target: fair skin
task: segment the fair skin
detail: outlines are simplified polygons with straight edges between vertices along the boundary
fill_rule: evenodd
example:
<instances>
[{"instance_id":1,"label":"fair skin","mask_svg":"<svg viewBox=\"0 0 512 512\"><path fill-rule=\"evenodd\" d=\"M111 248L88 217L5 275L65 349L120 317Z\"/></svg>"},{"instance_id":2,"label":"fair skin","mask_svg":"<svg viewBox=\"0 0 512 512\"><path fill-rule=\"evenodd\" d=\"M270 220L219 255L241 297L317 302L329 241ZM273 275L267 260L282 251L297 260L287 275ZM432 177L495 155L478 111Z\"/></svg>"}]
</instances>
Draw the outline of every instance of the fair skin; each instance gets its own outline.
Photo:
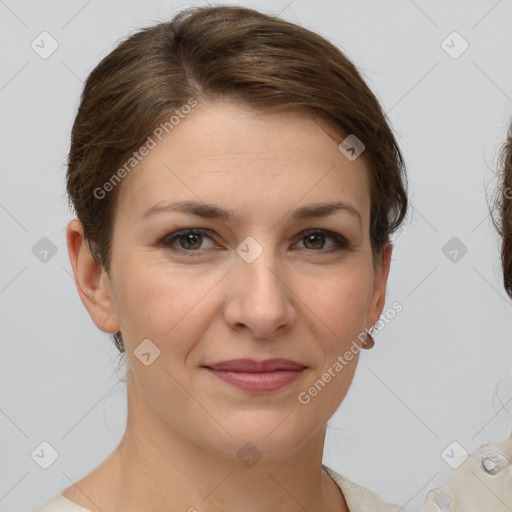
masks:
<instances>
[{"instance_id":1,"label":"fair skin","mask_svg":"<svg viewBox=\"0 0 512 512\"><path fill-rule=\"evenodd\" d=\"M313 118L298 113L258 114L229 102L199 103L123 180L116 208L110 276L97 266L88 249L79 220L70 221L67 230L68 249L78 291L95 325L107 334L121 330L129 362L127 428L119 446L97 469L63 492L64 496L90 510L103 512L178 511L221 512L235 509L239 512L284 511L348 511L344 496L321 466L327 422L345 397L357 366L358 354L307 404L298 403L298 394L311 387L355 341L360 332L376 323L383 309L392 247L386 245L373 269L369 234L370 198L368 170L363 155L351 162L337 150L342 136ZM260 393L235 388L206 370L203 364L237 358L268 359L278 357L293 359L307 367L295 381L274 392ZM212 203L231 212L239 219L235 222L174 211L159 212L141 219L145 211L159 202L186 201ZM293 211L303 206L335 201L350 204L357 214L342 208L320 217L293 219ZM146 367L133 353L146 338L160 349L160 356ZM235 250L249 236L256 240L263 252L249 264ZM249 468L235 454L249 442L256 446L262 458ZM195 238L180 236L166 247L160 241L167 235L188 228L212 230ZM345 238L349 248L339 247L329 233L305 236L312 229L328 230Z\"/></svg>"}]
</instances>

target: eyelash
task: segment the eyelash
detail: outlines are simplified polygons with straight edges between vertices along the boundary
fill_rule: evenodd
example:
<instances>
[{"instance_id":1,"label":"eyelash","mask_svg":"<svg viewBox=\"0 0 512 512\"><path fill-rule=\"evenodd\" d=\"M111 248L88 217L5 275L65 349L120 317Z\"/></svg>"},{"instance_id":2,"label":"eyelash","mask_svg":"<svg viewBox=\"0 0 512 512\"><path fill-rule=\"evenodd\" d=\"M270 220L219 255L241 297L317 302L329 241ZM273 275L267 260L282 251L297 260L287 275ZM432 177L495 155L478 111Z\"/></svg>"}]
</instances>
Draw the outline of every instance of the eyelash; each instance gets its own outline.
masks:
<instances>
[{"instance_id":1,"label":"eyelash","mask_svg":"<svg viewBox=\"0 0 512 512\"><path fill-rule=\"evenodd\" d=\"M191 228L168 234L158 244L170 250L184 255L190 257L200 256L206 250L188 250L171 246L171 244L182 236L189 234L198 234L205 235L211 239L212 230L200 228ZM346 239L340 235L330 231L322 229L313 229L301 233L300 241L308 235L317 234L323 235L327 238L331 238L335 243L337 247L328 250L318 249L320 250L309 249L305 249L310 252L329 253L337 252L343 250L350 250L350 246Z\"/></svg>"}]
</instances>

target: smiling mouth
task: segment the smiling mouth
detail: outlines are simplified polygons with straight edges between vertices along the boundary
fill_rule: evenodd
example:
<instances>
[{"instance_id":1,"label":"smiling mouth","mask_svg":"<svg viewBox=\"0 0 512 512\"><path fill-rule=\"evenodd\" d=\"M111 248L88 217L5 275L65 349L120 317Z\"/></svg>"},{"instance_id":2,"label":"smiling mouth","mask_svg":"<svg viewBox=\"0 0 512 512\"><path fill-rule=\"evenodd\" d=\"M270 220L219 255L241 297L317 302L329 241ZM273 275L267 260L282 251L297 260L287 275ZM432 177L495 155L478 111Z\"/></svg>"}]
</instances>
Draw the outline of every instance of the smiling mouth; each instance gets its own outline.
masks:
<instances>
[{"instance_id":1,"label":"smiling mouth","mask_svg":"<svg viewBox=\"0 0 512 512\"><path fill-rule=\"evenodd\" d=\"M234 387L247 391L258 393L267 393L276 391L281 389L295 381L304 371L307 367L288 360L278 360L276 359L259 362L251 360L239 360L227 361L209 366L202 366L209 372L223 381Z\"/></svg>"}]
</instances>

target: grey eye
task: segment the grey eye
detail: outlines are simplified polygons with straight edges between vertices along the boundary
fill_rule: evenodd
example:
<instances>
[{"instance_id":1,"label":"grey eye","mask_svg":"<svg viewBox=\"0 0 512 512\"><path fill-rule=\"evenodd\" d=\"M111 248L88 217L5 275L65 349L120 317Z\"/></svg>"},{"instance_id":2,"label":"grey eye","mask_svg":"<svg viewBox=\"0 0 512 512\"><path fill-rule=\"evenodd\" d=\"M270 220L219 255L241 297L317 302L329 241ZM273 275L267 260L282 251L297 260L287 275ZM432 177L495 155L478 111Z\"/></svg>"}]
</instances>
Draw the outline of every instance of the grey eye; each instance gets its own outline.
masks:
<instances>
[{"instance_id":1,"label":"grey eye","mask_svg":"<svg viewBox=\"0 0 512 512\"><path fill-rule=\"evenodd\" d=\"M495 475L501 471L512 462L508 457L501 453L494 450L487 450L475 456L482 470L491 475Z\"/></svg>"}]
</instances>

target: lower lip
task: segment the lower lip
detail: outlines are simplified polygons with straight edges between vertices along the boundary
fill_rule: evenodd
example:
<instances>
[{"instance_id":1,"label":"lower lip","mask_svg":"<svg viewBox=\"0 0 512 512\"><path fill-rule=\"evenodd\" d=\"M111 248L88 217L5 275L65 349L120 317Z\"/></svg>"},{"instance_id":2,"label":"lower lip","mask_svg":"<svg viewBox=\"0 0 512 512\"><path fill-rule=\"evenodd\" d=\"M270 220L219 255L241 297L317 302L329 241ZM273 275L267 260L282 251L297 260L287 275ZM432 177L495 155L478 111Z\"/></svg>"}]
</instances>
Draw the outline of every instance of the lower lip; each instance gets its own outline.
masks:
<instances>
[{"instance_id":1,"label":"lower lip","mask_svg":"<svg viewBox=\"0 0 512 512\"><path fill-rule=\"evenodd\" d=\"M216 370L209 368L205 368L222 380L240 389L256 392L269 392L276 391L295 381L302 373L305 369L295 370L282 370L270 372L251 373L220 370Z\"/></svg>"}]
</instances>

